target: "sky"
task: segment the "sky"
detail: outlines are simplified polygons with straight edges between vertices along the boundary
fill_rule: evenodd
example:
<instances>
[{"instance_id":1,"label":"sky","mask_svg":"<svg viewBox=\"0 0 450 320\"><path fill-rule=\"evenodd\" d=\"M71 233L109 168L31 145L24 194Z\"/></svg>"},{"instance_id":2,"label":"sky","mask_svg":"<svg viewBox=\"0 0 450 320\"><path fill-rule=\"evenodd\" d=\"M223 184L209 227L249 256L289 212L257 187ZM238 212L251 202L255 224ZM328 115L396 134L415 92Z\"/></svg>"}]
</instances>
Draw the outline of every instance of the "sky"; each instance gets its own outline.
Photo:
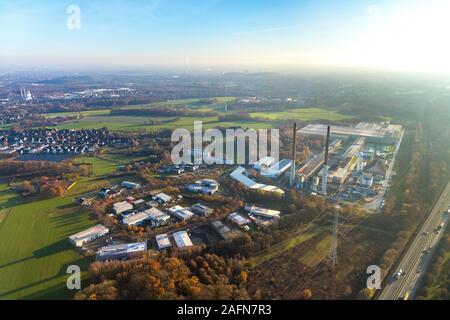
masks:
<instances>
[{"instance_id":1,"label":"sky","mask_svg":"<svg viewBox=\"0 0 450 320\"><path fill-rule=\"evenodd\" d=\"M1 0L0 5L0 66L86 66L151 67L222 68L226 67L243 68L262 66L278 68L309 67L344 67L412 71L450 72L450 43L448 39L450 27L450 0L384 0L376 1L354 0L314 0L136 0Z\"/></svg>"}]
</instances>

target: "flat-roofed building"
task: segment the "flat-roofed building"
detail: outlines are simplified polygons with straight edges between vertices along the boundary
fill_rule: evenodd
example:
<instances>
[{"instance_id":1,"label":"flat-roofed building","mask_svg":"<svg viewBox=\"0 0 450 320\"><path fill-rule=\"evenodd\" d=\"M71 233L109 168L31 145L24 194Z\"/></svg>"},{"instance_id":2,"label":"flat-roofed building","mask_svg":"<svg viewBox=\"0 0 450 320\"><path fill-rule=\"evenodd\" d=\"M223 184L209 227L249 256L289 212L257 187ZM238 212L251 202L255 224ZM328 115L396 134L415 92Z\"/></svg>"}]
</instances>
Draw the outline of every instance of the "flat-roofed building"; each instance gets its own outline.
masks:
<instances>
[{"instance_id":1,"label":"flat-roofed building","mask_svg":"<svg viewBox=\"0 0 450 320\"><path fill-rule=\"evenodd\" d=\"M191 208L193 212L199 215L206 216L212 214L214 210L201 203L194 204Z\"/></svg>"},{"instance_id":2,"label":"flat-roofed building","mask_svg":"<svg viewBox=\"0 0 450 320\"><path fill-rule=\"evenodd\" d=\"M141 185L137 183L125 181L123 181L122 183L121 181L121 186L127 189L133 190L138 189L142 186Z\"/></svg>"},{"instance_id":3,"label":"flat-roofed building","mask_svg":"<svg viewBox=\"0 0 450 320\"><path fill-rule=\"evenodd\" d=\"M370 142L376 142L389 144L394 142L401 136L402 127L398 125L392 125L384 123L360 123L354 127L336 126L331 126L331 135L339 137L365 137ZM305 127L297 131L302 134L308 134L326 136L327 134L327 129L328 125L320 124L310 124Z\"/></svg>"},{"instance_id":4,"label":"flat-roofed building","mask_svg":"<svg viewBox=\"0 0 450 320\"><path fill-rule=\"evenodd\" d=\"M96 259L97 261L114 260L125 260L131 257L144 254L147 250L147 242L140 242L138 243L122 244L103 247L97 252Z\"/></svg>"},{"instance_id":5,"label":"flat-roofed building","mask_svg":"<svg viewBox=\"0 0 450 320\"><path fill-rule=\"evenodd\" d=\"M236 212L229 215L229 218L231 221L239 226L247 225L248 224L252 222L248 219L239 214L239 213Z\"/></svg>"},{"instance_id":6,"label":"flat-roofed building","mask_svg":"<svg viewBox=\"0 0 450 320\"><path fill-rule=\"evenodd\" d=\"M276 178L280 176L289 169L292 165L293 160L288 159L284 159L282 160L271 167L267 169L261 171L261 175L267 177L272 178Z\"/></svg>"},{"instance_id":7,"label":"flat-roofed building","mask_svg":"<svg viewBox=\"0 0 450 320\"><path fill-rule=\"evenodd\" d=\"M86 243L93 241L109 233L109 229L102 225L100 224L80 232L76 234L69 237L69 241L74 245L77 247L81 247Z\"/></svg>"},{"instance_id":8,"label":"flat-roofed building","mask_svg":"<svg viewBox=\"0 0 450 320\"><path fill-rule=\"evenodd\" d=\"M159 203L164 203L162 204L168 203L172 201L172 197L164 193L157 193L159 194L155 195L153 199Z\"/></svg>"},{"instance_id":9,"label":"flat-roofed building","mask_svg":"<svg viewBox=\"0 0 450 320\"><path fill-rule=\"evenodd\" d=\"M190 219L194 216L194 213L191 211L178 205L168 209L168 211L170 214L183 221Z\"/></svg>"},{"instance_id":10,"label":"flat-roofed building","mask_svg":"<svg viewBox=\"0 0 450 320\"><path fill-rule=\"evenodd\" d=\"M246 210L249 211L249 214L255 216L259 218L269 219L271 220L280 218L280 211L264 208L253 206L250 207L246 206Z\"/></svg>"},{"instance_id":11,"label":"flat-roofed building","mask_svg":"<svg viewBox=\"0 0 450 320\"><path fill-rule=\"evenodd\" d=\"M155 237L157 245L160 251L161 250L162 250L172 247L172 245L169 238L167 234L160 234Z\"/></svg>"},{"instance_id":12,"label":"flat-roofed building","mask_svg":"<svg viewBox=\"0 0 450 320\"><path fill-rule=\"evenodd\" d=\"M176 244L178 248L184 248L188 247L193 246L193 244L187 232L185 231L181 231L173 233L173 236Z\"/></svg>"},{"instance_id":13,"label":"flat-roofed building","mask_svg":"<svg viewBox=\"0 0 450 320\"><path fill-rule=\"evenodd\" d=\"M247 170L243 167L241 166L236 169L230 174L231 178L241 183L247 187L248 188L255 190L261 190L266 192L277 193L284 196L285 192L280 188L275 186L258 183L251 179L245 175L244 174Z\"/></svg>"},{"instance_id":14,"label":"flat-roofed building","mask_svg":"<svg viewBox=\"0 0 450 320\"><path fill-rule=\"evenodd\" d=\"M270 167L271 166L275 163L275 159L273 157L267 156L262 158L255 163L253 165L254 169L259 170L265 169Z\"/></svg>"},{"instance_id":15,"label":"flat-roofed building","mask_svg":"<svg viewBox=\"0 0 450 320\"><path fill-rule=\"evenodd\" d=\"M122 223L129 226L133 226L140 225L146 222L151 220L160 221L166 221L170 219L170 218L171 217L155 208L150 208L150 209L131 215L127 217L122 220Z\"/></svg>"},{"instance_id":16,"label":"flat-roofed building","mask_svg":"<svg viewBox=\"0 0 450 320\"><path fill-rule=\"evenodd\" d=\"M113 210L115 214L120 214L127 211L133 210L133 205L130 203L126 201L121 201L123 202L118 202L113 204Z\"/></svg>"}]
</instances>

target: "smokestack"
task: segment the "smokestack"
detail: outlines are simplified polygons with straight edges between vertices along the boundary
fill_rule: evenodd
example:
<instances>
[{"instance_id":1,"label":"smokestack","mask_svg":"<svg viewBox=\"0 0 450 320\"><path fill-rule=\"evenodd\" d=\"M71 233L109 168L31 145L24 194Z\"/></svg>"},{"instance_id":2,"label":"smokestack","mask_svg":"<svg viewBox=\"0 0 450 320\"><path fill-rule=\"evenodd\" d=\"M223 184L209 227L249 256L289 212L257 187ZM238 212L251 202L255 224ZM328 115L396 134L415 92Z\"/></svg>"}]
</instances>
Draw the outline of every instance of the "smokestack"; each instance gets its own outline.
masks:
<instances>
[{"instance_id":1,"label":"smokestack","mask_svg":"<svg viewBox=\"0 0 450 320\"><path fill-rule=\"evenodd\" d=\"M296 145L297 127L297 123L294 123L293 132L293 139L292 158L291 172L290 179L290 186L293 187L294 187L295 182L296 168Z\"/></svg>"},{"instance_id":2,"label":"smokestack","mask_svg":"<svg viewBox=\"0 0 450 320\"><path fill-rule=\"evenodd\" d=\"M327 193L327 189L328 169L328 164L329 148L329 144L331 127L329 125L327 129L327 134L325 150L324 166L323 170L322 183L322 191L323 195L326 195Z\"/></svg>"}]
</instances>

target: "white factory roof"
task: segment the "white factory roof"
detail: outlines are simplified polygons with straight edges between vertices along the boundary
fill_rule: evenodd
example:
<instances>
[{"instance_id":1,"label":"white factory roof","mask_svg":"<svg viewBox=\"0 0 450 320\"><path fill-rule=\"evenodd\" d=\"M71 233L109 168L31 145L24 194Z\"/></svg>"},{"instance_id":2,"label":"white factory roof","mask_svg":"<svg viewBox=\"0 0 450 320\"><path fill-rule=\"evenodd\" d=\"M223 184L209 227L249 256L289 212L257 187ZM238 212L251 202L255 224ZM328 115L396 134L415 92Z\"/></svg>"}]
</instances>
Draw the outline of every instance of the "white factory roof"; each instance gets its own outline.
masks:
<instances>
[{"instance_id":1,"label":"white factory roof","mask_svg":"<svg viewBox=\"0 0 450 320\"><path fill-rule=\"evenodd\" d=\"M385 137L386 130L382 128L378 127L366 126L364 124L360 124L355 127L335 126L331 126L331 134L337 135L370 137L381 138ZM297 131L302 134L310 134L326 136L327 132L327 125L321 124L310 124L305 127Z\"/></svg>"},{"instance_id":2,"label":"white factory roof","mask_svg":"<svg viewBox=\"0 0 450 320\"><path fill-rule=\"evenodd\" d=\"M179 232L173 233L173 236L175 241L178 248L182 248L186 247L193 246L193 244L187 232L185 231L181 231Z\"/></svg>"},{"instance_id":3,"label":"white factory roof","mask_svg":"<svg viewBox=\"0 0 450 320\"><path fill-rule=\"evenodd\" d=\"M172 197L164 193L160 193L156 195L155 198L159 198L161 200L165 202L167 202L171 201L172 198L170 198Z\"/></svg>"},{"instance_id":4,"label":"white factory roof","mask_svg":"<svg viewBox=\"0 0 450 320\"><path fill-rule=\"evenodd\" d=\"M140 223L146 220L154 219L156 220L165 217L169 218L169 216L167 215L155 208L152 208L135 214L130 216L123 219L123 223L127 225L135 225Z\"/></svg>"},{"instance_id":5,"label":"white factory roof","mask_svg":"<svg viewBox=\"0 0 450 320\"><path fill-rule=\"evenodd\" d=\"M272 192L284 194L284 191L278 187L275 186L258 183L244 175L243 173L247 170L244 168L240 166L230 174L231 177L239 182L243 184L247 187L251 189L267 191L268 192Z\"/></svg>"},{"instance_id":6,"label":"white factory roof","mask_svg":"<svg viewBox=\"0 0 450 320\"><path fill-rule=\"evenodd\" d=\"M280 211L264 208L253 206L252 206L249 211L250 211L250 214L254 214L256 215L274 218L279 218L281 213Z\"/></svg>"},{"instance_id":7,"label":"white factory roof","mask_svg":"<svg viewBox=\"0 0 450 320\"><path fill-rule=\"evenodd\" d=\"M140 243L122 244L103 247L97 252L97 259L100 258L106 259L104 258L109 257L113 258L114 256L118 256L126 254L130 254L142 252L145 252L147 247L146 242L138 242Z\"/></svg>"},{"instance_id":8,"label":"white factory roof","mask_svg":"<svg viewBox=\"0 0 450 320\"><path fill-rule=\"evenodd\" d=\"M171 247L171 243L169 238L167 234L160 234L162 235L158 235L155 237L158 247L160 250L165 249Z\"/></svg>"},{"instance_id":9,"label":"white factory roof","mask_svg":"<svg viewBox=\"0 0 450 320\"><path fill-rule=\"evenodd\" d=\"M194 213L189 210L178 205L168 209L169 213L170 213L183 220L186 220L192 218L194 215Z\"/></svg>"},{"instance_id":10,"label":"white factory roof","mask_svg":"<svg viewBox=\"0 0 450 320\"><path fill-rule=\"evenodd\" d=\"M275 161L276 160L272 157L267 156L262 158L255 163L253 164L254 168L259 170L263 167L270 167Z\"/></svg>"},{"instance_id":11,"label":"white factory roof","mask_svg":"<svg viewBox=\"0 0 450 320\"><path fill-rule=\"evenodd\" d=\"M289 159L284 159L282 160L271 167L267 169L261 171L261 175L267 177L277 177L279 176L291 167L293 161Z\"/></svg>"},{"instance_id":12,"label":"white factory roof","mask_svg":"<svg viewBox=\"0 0 450 320\"><path fill-rule=\"evenodd\" d=\"M248 219L239 214L240 213L235 212L235 213L230 214L229 218L235 223L241 226L242 225L249 224L251 221Z\"/></svg>"},{"instance_id":13,"label":"white factory roof","mask_svg":"<svg viewBox=\"0 0 450 320\"><path fill-rule=\"evenodd\" d=\"M113 204L113 209L116 210L116 211L121 209L129 210L133 209L133 207L129 202L125 201L121 202L118 202Z\"/></svg>"},{"instance_id":14,"label":"white factory roof","mask_svg":"<svg viewBox=\"0 0 450 320\"><path fill-rule=\"evenodd\" d=\"M108 232L108 228L100 224L80 232L69 237L70 240L74 243L78 243L78 242L96 235L103 233Z\"/></svg>"}]
</instances>

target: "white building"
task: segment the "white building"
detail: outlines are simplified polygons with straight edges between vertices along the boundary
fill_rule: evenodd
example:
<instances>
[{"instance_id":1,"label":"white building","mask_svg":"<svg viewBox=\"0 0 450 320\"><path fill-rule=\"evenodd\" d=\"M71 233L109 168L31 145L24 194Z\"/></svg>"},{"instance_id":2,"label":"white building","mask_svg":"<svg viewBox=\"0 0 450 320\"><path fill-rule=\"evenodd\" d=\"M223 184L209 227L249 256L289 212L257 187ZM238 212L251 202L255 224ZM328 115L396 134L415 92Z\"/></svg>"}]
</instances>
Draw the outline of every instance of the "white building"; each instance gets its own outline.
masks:
<instances>
[{"instance_id":1,"label":"white building","mask_svg":"<svg viewBox=\"0 0 450 320\"><path fill-rule=\"evenodd\" d=\"M241 166L240 166L230 174L231 178L243 184L248 188L255 190L261 190L266 192L277 193L283 195L286 193L281 189L280 188L275 186L258 183L251 179L245 175L244 174L246 170Z\"/></svg>"},{"instance_id":2,"label":"white building","mask_svg":"<svg viewBox=\"0 0 450 320\"><path fill-rule=\"evenodd\" d=\"M153 197L153 200L157 201L159 203L164 203L162 204L168 203L172 201L172 197L164 193L159 193Z\"/></svg>"},{"instance_id":3,"label":"white building","mask_svg":"<svg viewBox=\"0 0 450 320\"><path fill-rule=\"evenodd\" d=\"M163 250L171 247L172 245L169 238L167 234L160 234L162 235L158 235L155 237L159 250Z\"/></svg>"},{"instance_id":4,"label":"white building","mask_svg":"<svg viewBox=\"0 0 450 320\"><path fill-rule=\"evenodd\" d=\"M158 225L162 225L163 223L168 221L171 217L155 208L151 208L151 209L146 210L127 217L122 220L122 223L129 226L133 226L140 225L150 220L153 222L154 221L158 223Z\"/></svg>"},{"instance_id":5,"label":"white building","mask_svg":"<svg viewBox=\"0 0 450 320\"><path fill-rule=\"evenodd\" d=\"M264 208L253 206L246 206L246 210L248 211L250 215L255 216L259 218L268 219L273 220L271 219L276 219L280 218L280 211Z\"/></svg>"},{"instance_id":6,"label":"white building","mask_svg":"<svg viewBox=\"0 0 450 320\"><path fill-rule=\"evenodd\" d=\"M255 163L253 165L254 169L259 170L265 169L270 167L271 166L275 163L275 159L272 157L267 156L262 158Z\"/></svg>"},{"instance_id":7,"label":"white building","mask_svg":"<svg viewBox=\"0 0 450 320\"><path fill-rule=\"evenodd\" d=\"M173 233L173 236L176 244L178 248L184 248L188 247L193 246L193 244L187 232L185 231L181 231L179 232Z\"/></svg>"},{"instance_id":8,"label":"white building","mask_svg":"<svg viewBox=\"0 0 450 320\"><path fill-rule=\"evenodd\" d=\"M133 205L126 201L122 201L124 202L118 202L113 204L113 210L115 214L120 214L127 211L133 210Z\"/></svg>"},{"instance_id":9,"label":"white building","mask_svg":"<svg viewBox=\"0 0 450 320\"><path fill-rule=\"evenodd\" d=\"M183 221L190 219L194 216L194 213L191 211L178 205L168 209L168 212L172 215Z\"/></svg>"},{"instance_id":10,"label":"white building","mask_svg":"<svg viewBox=\"0 0 450 320\"><path fill-rule=\"evenodd\" d=\"M191 208L194 213L204 216L206 216L213 213L214 210L210 208L203 204L199 203L196 204L191 207Z\"/></svg>"},{"instance_id":11,"label":"white building","mask_svg":"<svg viewBox=\"0 0 450 320\"><path fill-rule=\"evenodd\" d=\"M239 214L239 213L236 212L229 215L229 218L231 221L239 226L247 225L248 224L252 222L248 219Z\"/></svg>"},{"instance_id":12,"label":"white building","mask_svg":"<svg viewBox=\"0 0 450 320\"><path fill-rule=\"evenodd\" d=\"M96 259L97 261L114 260L126 260L132 256L140 254L144 254L147 250L147 242L138 242L140 243L122 244L116 245L103 247L97 252Z\"/></svg>"},{"instance_id":13,"label":"white building","mask_svg":"<svg viewBox=\"0 0 450 320\"><path fill-rule=\"evenodd\" d=\"M140 184L132 182L124 181L122 183L121 181L121 186L125 188L133 190L138 189L141 187Z\"/></svg>"},{"instance_id":14,"label":"white building","mask_svg":"<svg viewBox=\"0 0 450 320\"><path fill-rule=\"evenodd\" d=\"M99 224L84 231L82 231L76 234L69 237L69 241L74 245L77 247L81 247L86 243L93 241L109 233L109 229L104 226Z\"/></svg>"}]
</instances>

